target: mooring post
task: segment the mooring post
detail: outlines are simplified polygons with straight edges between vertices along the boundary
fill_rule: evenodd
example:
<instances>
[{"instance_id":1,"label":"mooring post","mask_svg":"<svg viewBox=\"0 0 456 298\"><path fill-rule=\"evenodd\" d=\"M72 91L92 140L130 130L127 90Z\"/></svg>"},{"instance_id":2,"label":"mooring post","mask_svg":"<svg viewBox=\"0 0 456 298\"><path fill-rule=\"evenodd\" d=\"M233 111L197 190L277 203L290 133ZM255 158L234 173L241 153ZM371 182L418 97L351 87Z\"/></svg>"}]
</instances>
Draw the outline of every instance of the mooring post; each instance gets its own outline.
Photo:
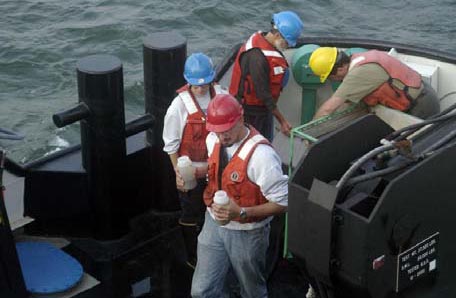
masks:
<instances>
[{"instance_id":1,"label":"mooring post","mask_svg":"<svg viewBox=\"0 0 456 298\"><path fill-rule=\"evenodd\" d=\"M119 195L124 179L122 178L125 174L126 148L124 105L123 72L121 61L116 57L108 55L95 55L80 59L77 64L77 74L79 101L87 106L90 112L88 117L81 120L81 137L83 165L87 172L90 201L92 205L95 227L95 237L99 239L113 239L125 233L128 219L116 216L117 210L121 210L122 199Z\"/></svg>"},{"instance_id":2,"label":"mooring post","mask_svg":"<svg viewBox=\"0 0 456 298\"><path fill-rule=\"evenodd\" d=\"M144 40L143 45L144 81L145 95L145 106L146 112L154 116L156 121L153 129L148 130L146 136L148 144L153 145L158 145L163 143L162 138L163 122L166 111L175 95L177 89L185 84L183 76L184 66L186 58L186 38L176 32L160 32L148 35Z\"/></svg>"},{"instance_id":3,"label":"mooring post","mask_svg":"<svg viewBox=\"0 0 456 298\"><path fill-rule=\"evenodd\" d=\"M185 84L183 74L186 57L186 38L176 32L162 32L150 34L143 40L143 50L145 101L146 114L152 114L155 118L155 123L153 129L149 129L146 134L146 143L152 147L150 160L153 171L161 173L156 176L155 182L160 186L158 191L155 195L158 209L164 211L174 211L179 209L175 179L173 167L167 155L163 150L163 143L162 136L164 121L164 117L168 108L176 94L176 90Z\"/></svg>"},{"instance_id":4,"label":"mooring post","mask_svg":"<svg viewBox=\"0 0 456 298\"><path fill-rule=\"evenodd\" d=\"M108 55L92 55L79 60L77 64L77 72L79 103L74 107L62 112L53 115L53 120L57 127L62 127L80 120L81 125L81 140L82 164L87 174L89 201L91 205L95 237L101 240L115 238L127 233L129 228L128 205L125 190L127 188L125 175L127 175L126 137L131 136L139 132L152 128L155 120L152 114L146 114L125 125L124 104L123 73L121 61L116 57Z\"/></svg>"}]
</instances>

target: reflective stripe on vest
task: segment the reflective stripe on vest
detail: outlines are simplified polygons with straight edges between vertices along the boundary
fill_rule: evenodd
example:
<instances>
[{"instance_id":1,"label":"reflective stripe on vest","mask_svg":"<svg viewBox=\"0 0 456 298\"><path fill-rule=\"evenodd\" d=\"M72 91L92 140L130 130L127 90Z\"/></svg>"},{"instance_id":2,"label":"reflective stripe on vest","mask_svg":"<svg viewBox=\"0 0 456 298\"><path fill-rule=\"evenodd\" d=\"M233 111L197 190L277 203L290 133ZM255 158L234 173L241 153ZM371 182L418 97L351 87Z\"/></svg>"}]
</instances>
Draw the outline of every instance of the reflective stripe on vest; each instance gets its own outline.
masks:
<instances>
[{"instance_id":1,"label":"reflective stripe on vest","mask_svg":"<svg viewBox=\"0 0 456 298\"><path fill-rule=\"evenodd\" d=\"M196 107L195 103L190 94L188 91L185 91L179 94L179 95L182 100L189 115L197 112L200 110Z\"/></svg>"},{"instance_id":2,"label":"reflective stripe on vest","mask_svg":"<svg viewBox=\"0 0 456 298\"><path fill-rule=\"evenodd\" d=\"M240 64L240 58L243 53L255 48L260 49L267 61L270 69L269 72L269 88L273 99L277 102L284 83L284 77L288 70L288 63L281 53L276 50L264 37L261 32L254 33L240 49L236 57L233 69L230 85L229 92L240 100L242 97L242 102L247 105L264 106L263 100L258 98L256 94L252 79L250 75L246 75L243 82L241 82L242 76L242 72ZM237 94L242 90L243 90L243 94Z\"/></svg>"},{"instance_id":3,"label":"reflective stripe on vest","mask_svg":"<svg viewBox=\"0 0 456 298\"><path fill-rule=\"evenodd\" d=\"M246 142L243 146L238 155L240 159L245 160L245 159L255 146L262 141L266 141L266 138L260 134L258 134L246 141Z\"/></svg>"},{"instance_id":4,"label":"reflective stripe on vest","mask_svg":"<svg viewBox=\"0 0 456 298\"><path fill-rule=\"evenodd\" d=\"M265 56L270 57L275 57L282 58L282 55L276 51L272 50L268 50L262 49L260 47L260 49ZM245 47L245 51L247 51L253 48L253 39L255 36L255 34L251 35L246 43ZM257 34L261 34L261 31L258 31Z\"/></svg>"}]
</instances>

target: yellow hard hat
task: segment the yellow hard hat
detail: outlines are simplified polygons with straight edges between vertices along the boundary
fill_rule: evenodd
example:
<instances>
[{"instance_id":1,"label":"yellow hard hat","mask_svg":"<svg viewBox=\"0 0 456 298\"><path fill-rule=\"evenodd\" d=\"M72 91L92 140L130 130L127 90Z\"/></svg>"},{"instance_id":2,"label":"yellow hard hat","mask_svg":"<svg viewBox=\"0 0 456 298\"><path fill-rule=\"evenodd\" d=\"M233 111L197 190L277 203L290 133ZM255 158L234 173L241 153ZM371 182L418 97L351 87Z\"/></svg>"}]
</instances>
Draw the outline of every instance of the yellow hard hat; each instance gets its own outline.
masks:
<instances>
[{"instance_id":1,"label":"yellow hard hat","mask_svg":"<svg viewBox=\"0 0 456 298\"><path fill-rule=\"evenodd\" d=\"M309 61L309 65L315 75L319 76L322 83L326 81L327 78L331 72L334 65L336 61L338 51L336 47L320 47L315 50L310 57Z\"/></svg>"}]
</instances>

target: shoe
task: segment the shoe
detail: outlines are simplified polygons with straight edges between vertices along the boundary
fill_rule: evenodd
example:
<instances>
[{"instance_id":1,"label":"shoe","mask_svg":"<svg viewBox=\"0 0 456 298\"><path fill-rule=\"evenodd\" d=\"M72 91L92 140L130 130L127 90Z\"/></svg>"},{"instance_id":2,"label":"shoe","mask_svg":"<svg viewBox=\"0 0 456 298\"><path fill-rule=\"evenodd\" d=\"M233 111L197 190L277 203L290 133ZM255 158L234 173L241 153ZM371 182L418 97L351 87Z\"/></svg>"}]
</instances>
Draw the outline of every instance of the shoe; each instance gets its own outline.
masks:
<instances>
[{"instance_id":1,"label":"shoe","mask_svg":"<svg viewBox=\"0 0 456 298\"><path fill-rule=\"evenodd\" d=\"M307 292L305 297L308 298L317 298L317 295L315 291L312 287L312 286L309 285L309 288Z\"/></svg>"},{"instance_id":2,"label":"shoe","mask_svg":"<svg viewBox=\"0 0 456 298\"><path fill-rule=\"evenodd\" d=\"M187 221L181 218L178 221L179 224L183 226L197 226L197 225L196 221Z\"/></svg>"}]
</instances>

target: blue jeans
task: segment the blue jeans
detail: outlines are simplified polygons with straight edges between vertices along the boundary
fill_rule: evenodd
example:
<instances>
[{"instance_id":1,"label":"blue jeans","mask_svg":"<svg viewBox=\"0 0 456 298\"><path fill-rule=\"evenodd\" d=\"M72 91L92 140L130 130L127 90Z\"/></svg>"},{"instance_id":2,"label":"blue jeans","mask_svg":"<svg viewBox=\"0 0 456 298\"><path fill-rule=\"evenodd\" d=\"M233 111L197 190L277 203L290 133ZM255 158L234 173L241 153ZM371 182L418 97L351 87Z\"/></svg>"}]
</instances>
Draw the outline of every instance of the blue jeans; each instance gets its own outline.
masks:
<instances>
[{"instance_id":1,"label":"blue jeans","mask_svg":"<svg viewBox=\"0 0 456 298\"><path fill-rule=\"evenodd\" d=\"M268 296L267 291L265 272L266 252L269 242L269 236L270 228L269 224L263 227L257 229L245 231L231 230L221 227L212 219L207 211L203 228L198 238L198 246L197 250L198 258L197 265L193 276L191 293L192 297L197 298L201 297L208 298L213 298L228 297L228 290L225 284L225 279L230 268L232 268L240 285L242 298L262 298Z\"/></svg>"}]
</instances>

